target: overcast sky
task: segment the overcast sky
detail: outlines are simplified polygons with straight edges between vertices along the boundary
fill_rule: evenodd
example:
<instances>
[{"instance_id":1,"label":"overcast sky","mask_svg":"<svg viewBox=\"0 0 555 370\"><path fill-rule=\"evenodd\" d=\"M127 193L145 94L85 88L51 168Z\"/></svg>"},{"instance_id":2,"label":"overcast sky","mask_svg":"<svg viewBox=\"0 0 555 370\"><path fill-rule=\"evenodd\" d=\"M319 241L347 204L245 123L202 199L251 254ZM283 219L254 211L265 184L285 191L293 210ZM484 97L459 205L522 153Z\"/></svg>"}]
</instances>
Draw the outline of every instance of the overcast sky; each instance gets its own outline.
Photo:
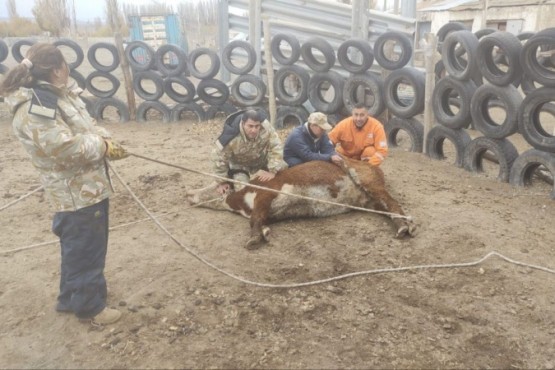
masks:
<instances>
[{"instance_id":1,"label":"overcast sky","mask_svg":"<svg viewBox=\"0 0 555 370\"><path fill-rule=\"evenodd\" d=\"M97 18L105 19L105 2L104 0L66 0L70 6L75 1L76 15L77 20L82 21L91 21ZM33 17L31 11L31 10L35 3L35 0L17 0L16 5L18 13L21 17ZM152 3L154 0L119 0L120 5L124 3L136 4L139 5ZM6 0L0 0L0 18L8 18L8 13L6 4ZM159 0L155 3L164 3L172 5L178 4L182 2L195 2L199 0Z\"/></svg>"}]
</instances>

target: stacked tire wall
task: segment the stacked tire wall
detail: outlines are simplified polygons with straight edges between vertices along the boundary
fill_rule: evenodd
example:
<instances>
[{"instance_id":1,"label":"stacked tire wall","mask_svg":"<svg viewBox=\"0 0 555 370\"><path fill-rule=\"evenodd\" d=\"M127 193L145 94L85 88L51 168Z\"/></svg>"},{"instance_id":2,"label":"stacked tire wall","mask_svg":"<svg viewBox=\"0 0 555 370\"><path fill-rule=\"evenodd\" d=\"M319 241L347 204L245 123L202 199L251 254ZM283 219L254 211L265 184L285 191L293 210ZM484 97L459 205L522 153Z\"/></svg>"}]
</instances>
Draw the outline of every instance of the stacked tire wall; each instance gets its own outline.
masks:
<instances>
[{"instance_id":1,"label":"stacked tire wall","mask_svg":"<svg viewBox=\"0 0 555 370\"><path fill-rule=\"evenodd\" d=\"M365 40L349 39L340 44L337 51L323 38L317 36L308 38L302 43L292 34L277 34L270 40L275 66L274 89L278 105L276 128L282 128L288 123L303 124L312 110L326 112L332 125L349 115L353 106L361 101L368 107L372 116L380 116L387 108L392 118L383 120L390 147L396 147L399 132L406 132L411 140L411 151L424 152L431 158L442 160L445 141L451 141L455 149L455 165L472 172L481 172L486 153L492 153L499 165L498 180L520 186L530 183L537 169L555 174L555 135L541 125L541 116L545 114L555 115L555 57L550 51L555 49L555 27L535 33L527 32L515 36L507 32L487 29L472 33L461 24L452 21L437 32L441 59L436 65L436 81L433 92L431 108L438 124L427 133L425 149L423 124L417 118L424 110L425 76L421 69L406 66L413 56L411 40L400 32L387 32L381 35L372 46ZM266 110L267 81L253 72L258 57L248 42L235 39L223 48L221 58L215 51L200 47L187 54L176 45L164 45L155 50L142 41L129 42L125 49L125 57L132 69L134 93L138 98L137 121L147 122L155 111L154 119L169 122L181 121L185 115L192 116L199 122L228 114L246 106ZM94 43L87 51L87 58L94 71L85 77L78 70L85 56L78 44L67 38L54 41L57 46L70 48L76 56L69 65L72 79L96 98L86 100L91 115L102 121L106 110L110 106L117 110L120 123L130 120L128 106L115 96L122 85L113 72L121 64L114 44L104 42ZM23 59L22 47L34 44L34 39L22 39L12 44L11 53L17 63ZM532 148L520 154L508 138L518 132ZM217 78L222 67L235 76L229 86ZM492 108L501 107L505 112L504 120L498 123L492 116ZM10 49L2 40L0 44L0 63L9 55ZM98 56L99 51L110 54L112 59L105 65ZM471 140L467 128L475 128L483 135ZM198 63L200 59L209 60L208 66ZM0 64L0 73L8 69ZM384 73L375 73L378 66ZM555 200L555 188L550 194Z\"/></svg>"},{"instance_id":2,"label":"stacked tire wall","mask_svg":"<svg viewBox=\"0 0 555 370\"><path fill-rule=\"evenodd\" d=\"M555 76L553 60L542 56L542 51L555 50L555 29L547 29L534 34L529 32L516 35L503 31L483 30L473 33L465 29L463 25L456 23L448 23L438 33L441 60L436 67L437 76L432 99L432 108L438 125L431 129L427 137L426 154L432 158L440 159L444 157L443 143L446 139L453 143L456 153L455 164L472 172L481 172L488 153L492 153L499 166L497 180L519 186L529 184L539 169L550 173L547 178L552 184L555 173L555 131L545 129L541 124L542 115L548 114L555 118ZM508 138L515 134L520 134L532 148L519 154L516 148ZM483 135L472 139L466 129L472 126ZM493 111L497 108L502 108L505 114L503 120L495 119ZM555 188L549 195L555 200Z\"/></svg>"}]
</instances>

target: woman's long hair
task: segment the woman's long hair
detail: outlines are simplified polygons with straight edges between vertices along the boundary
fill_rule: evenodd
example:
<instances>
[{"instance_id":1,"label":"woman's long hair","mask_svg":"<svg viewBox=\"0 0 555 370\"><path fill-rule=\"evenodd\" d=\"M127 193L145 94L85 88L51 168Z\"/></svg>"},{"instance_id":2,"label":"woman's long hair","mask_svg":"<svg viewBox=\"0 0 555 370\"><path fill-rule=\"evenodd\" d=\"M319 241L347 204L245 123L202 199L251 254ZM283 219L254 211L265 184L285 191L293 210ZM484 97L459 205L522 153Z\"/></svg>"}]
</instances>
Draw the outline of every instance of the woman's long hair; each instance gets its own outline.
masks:
<instances>
[{"instance_id":1,"label":"woman's long hair","mask_svg":"<svg viewBox=\"0 0 555 370\"><path fill-rule=\"evenodd\" d=\"M36 43L29 48L26 54L26 58L32 63L23 62L11 69L5 76L0 86L0 95L5 96L21 87L34 87L37 80L43 80L51 83L52 71L60 68L66 63L62 53L56 46L46 43Z\"/></svg>"}]
</instances>

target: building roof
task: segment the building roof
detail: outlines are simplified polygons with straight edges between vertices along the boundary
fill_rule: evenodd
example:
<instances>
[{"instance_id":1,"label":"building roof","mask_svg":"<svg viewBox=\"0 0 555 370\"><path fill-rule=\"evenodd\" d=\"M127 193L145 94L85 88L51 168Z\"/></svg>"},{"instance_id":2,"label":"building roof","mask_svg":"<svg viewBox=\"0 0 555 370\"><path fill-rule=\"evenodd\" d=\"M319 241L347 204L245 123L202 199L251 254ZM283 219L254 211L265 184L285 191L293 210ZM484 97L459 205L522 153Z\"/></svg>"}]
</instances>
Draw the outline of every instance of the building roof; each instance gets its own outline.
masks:
<instances>
[{"instance_id":1,"label":"building roof","mask_svg":"<svg viewBox=\"0 0 555 370\"><path fill-rule=\"evenodd\" d=\"M483 9L483 4L482 0L439 0L433 1L422 1L417 4L417 11L421 12L454 10L455 11ZM555 5L555 0L488 0L488 8L497 7L514 7L523 6L546 5Z\"/></svg>"},{"instance_id":2,"label":"building roof","mask_svg":"<svg viewBox=\"0 0 555 370\"><path fill-rule=\"evenodd\" d=\"M474 2L474 0L441 0L437 1L422 1L417 4L417 11L442 11L451 9L465 3Z\"/></svg>"}]
</instances>

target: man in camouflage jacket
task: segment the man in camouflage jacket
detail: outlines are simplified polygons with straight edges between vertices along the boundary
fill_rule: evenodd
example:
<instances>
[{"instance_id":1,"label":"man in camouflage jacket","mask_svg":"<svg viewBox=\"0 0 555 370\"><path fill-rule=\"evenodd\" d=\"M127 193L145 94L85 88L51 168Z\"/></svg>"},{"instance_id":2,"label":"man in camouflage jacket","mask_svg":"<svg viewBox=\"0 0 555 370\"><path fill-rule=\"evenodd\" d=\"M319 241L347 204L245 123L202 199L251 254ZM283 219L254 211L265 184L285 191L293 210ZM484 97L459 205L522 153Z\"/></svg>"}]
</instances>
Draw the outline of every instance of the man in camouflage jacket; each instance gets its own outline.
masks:
<instances>
[{"instance_id":1,"label":"man in camouflage jacket","mask_svg":"<svg viewBox=\"0 0 555 370\"><path fill-rule=\"evenodd\" d=\"M217 140L214 152L214 169L216 174L222 177L232 178L246 183L252 178L257 178L262 181L267 181L273 178L278 171L285 169L287 165L283 158L283 148L280 139L270 123L262 113L254 110L236 112L226 119L223 132ZM225 193L229 188L229 183L221 182L218 186L218 192ZM235 183L235 190L241 189Z\"/></svg>"}]
</instances>

